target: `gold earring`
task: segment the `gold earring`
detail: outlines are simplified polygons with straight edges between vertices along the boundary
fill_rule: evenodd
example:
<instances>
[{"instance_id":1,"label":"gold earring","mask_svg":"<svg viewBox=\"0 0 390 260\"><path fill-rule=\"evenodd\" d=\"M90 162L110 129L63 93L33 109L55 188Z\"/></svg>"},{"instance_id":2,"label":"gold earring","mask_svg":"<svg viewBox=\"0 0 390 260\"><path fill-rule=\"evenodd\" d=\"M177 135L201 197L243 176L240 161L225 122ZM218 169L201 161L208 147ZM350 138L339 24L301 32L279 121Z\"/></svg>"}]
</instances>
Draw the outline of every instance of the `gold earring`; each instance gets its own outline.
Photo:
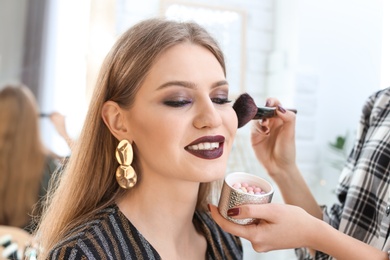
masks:
<instances>
[{"instance_id":1,"label":"gold earring","mask_svg":"<svg viewBox=\"0 0 390 260\"><path fill-rule=\"evenodd\" d=\"M127 189L134 187L137 182L137 175L131 164L133 160L133 151L131 143L128 140L124 139L118 144L115 155L117 160L120 165L118 167L116 171L116 179L118 183L122 188Z\"/></svg>"}]
</instances>

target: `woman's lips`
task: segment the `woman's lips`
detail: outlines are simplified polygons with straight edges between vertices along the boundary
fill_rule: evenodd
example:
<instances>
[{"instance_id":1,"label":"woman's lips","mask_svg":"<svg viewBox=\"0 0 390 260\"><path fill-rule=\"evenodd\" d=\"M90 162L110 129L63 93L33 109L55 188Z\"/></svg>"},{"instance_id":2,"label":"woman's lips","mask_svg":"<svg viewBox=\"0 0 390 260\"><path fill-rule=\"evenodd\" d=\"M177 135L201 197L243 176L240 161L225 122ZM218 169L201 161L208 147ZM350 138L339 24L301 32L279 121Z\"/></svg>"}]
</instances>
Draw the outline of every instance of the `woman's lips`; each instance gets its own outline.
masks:
<instances>
[{"instance_id":1,"label":"woman's lips","mask_svg":"<svg viewBox=\"0 0 390 260\"><path fill-rule=\"evenodd\" d=\"M223 136L217 135L219 136L207 136L199 138L184 148L184 149L193 155L203 159L215 159L220 157L223 153L223 147L225 139Z\"/></svg>"}]
</instances>

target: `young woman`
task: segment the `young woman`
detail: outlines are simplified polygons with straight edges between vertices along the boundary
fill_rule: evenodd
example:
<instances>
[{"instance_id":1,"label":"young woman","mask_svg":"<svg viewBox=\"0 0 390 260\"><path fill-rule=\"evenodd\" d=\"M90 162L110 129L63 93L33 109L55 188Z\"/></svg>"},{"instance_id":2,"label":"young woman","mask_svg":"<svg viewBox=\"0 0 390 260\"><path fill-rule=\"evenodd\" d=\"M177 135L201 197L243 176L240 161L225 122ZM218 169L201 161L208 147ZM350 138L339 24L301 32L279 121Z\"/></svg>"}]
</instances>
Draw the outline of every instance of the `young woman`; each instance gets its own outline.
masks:
<instances>
[{"instance_id":1,"label":"young woman","mask_svg":"<svg viewBox=\"0 0 390 260\"><path fill-rule=\"evenodd\" d=\"M37 234L37 241L41 249L40 258L61 259L242 259L242 250L239 238L222 231L212 219L207 208L213 194L213 185L222 180L225 174L228 158L237 128L237 117L229 101L229 86L227 81L223 54L216 43L204 29L194 23L184 23L151 18L136 25L123 34L114 46L103 64L82 132L61 179L50 200Z\"/></svg>"},{"instance_id":2,"label":"young woman","mask_svg":"<svg viewBox=\"0 0 390 260\"><path fill-rule=\"evenodd\" d=\"M46 193L49 181L52 175L59 165L58 157L45 148L41 140L39 125L39 115L38 106L32 92L26 86L18 84L9 84L0 89L0 195L0 225L19 227L31 232L35 226L32 222L32 216L39 216L40 208L38 202Z\"/></svg>"}]
</instances>

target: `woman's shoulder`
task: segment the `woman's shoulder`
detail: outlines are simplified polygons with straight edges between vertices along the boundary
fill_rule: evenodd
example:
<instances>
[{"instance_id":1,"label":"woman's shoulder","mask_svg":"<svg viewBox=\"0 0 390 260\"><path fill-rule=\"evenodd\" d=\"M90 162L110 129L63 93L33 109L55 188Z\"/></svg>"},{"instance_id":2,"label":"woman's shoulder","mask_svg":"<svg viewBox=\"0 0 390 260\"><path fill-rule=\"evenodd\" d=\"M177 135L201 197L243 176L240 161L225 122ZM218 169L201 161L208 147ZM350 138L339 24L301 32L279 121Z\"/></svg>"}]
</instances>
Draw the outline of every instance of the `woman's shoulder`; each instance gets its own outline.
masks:
<instances>
[{"instance_id":1,"label":"woman's shoulder","mask_svg":"<svg viewBox=\"0 0 390 260\"><path fill-rule=\"evenodd\" d=\"M194 216L194 220L197 224L198 229L204 234L209 245L208 253L211 259L218 259L221 257L224 259L242 259L243 254L242 245L240 238L224 231L212 218L210 212L204 212L196 211Z\"/></svg>"},{"instance_id":2,"label":"woman's shoulder","mask_svg":"<svg viewBox=\"0 0 390 260\"><path fill-rule=\"evenodd\" d=\"M106 258L108 252L106 248L116 241L110 238L118 236L115 233L121 232L121 221L118 215L118 209L114 204L99 211L91 218L89 220L73 229L69 234L52 249L49 254L49 259L80 259L84 257L88 259L96 258L94 259ZM118 229L112 228L112 227L117 225Z\"/></svg>"},{"instance_id":3,"label":"woman's shoulder","mask_svg":"<svg viewBox=\"0 0 390 260\"><path fill-rule=\"evenodd\" d=\"M119 209L116 204L107 207L97 212L94 217L84 224L76 228L62 241L55 246L50 252L49 259L137 259L141 260L160 259L158 253L138 231Z\"/></svg>"},{"instance_id":4,"label":"woman's shoulder","mask_svg":"<svg viewBox=\"0 0 390 260\"><path fill-rule=\"evenodd\" d=\"M212 234L217 234L220 236L226 237L235 241L241 241L235 236L231 235L231 234L226 232L221 228L219 226L214 220L209 212L198 212L198 210L195 214L195 218L200 222L200 225L204 231L207 230L211 231Z\"/></svg>"}]
</instances>

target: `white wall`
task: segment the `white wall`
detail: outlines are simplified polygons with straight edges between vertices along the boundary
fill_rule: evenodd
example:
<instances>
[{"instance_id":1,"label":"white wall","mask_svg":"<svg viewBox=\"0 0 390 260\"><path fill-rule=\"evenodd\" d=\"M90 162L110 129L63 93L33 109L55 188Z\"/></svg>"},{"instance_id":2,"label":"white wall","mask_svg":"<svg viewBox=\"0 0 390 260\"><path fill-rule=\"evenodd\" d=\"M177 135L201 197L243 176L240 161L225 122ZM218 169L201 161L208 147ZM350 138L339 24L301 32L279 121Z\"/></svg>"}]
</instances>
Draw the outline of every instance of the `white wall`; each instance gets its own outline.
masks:
<instances>
[{"instance_id":1,"label":"white wall","mask_svg":"<svg viewBox=\"0 0 390 260\"><path fill-rule=\"evenodd\" d=\"M299 25L298 36L300 41L296 68L297 74L301 71L311 71L318 76L318 117L322 119L318 123L319 137L332 137L341 132L356 125L363 103L370 93L380 88L380 81L382 18L381 0L327 0L319 1L301 0L299 15Z\"/></svg>"},{"instance_id":2,"label":"white wall","mask_svg":"<svg viewBox=\"0 0 390 260\"><path fill-rule=\"evenodd\" d=\"M381 71L381 88L385 88L389 86L390 86L390 32L390 1L388 0L383 0L383 13L382 42L382 53L381 58L382 56Z\"/></svg>"},{"instance_id":3,"label":"white wall","mask_svg":"<svg viewBox=\"0 0 390 260\"><path fill-rule=\"evenodd\" d=\"M77 138L82 126L86 109L86 55L90 1L85 0L81 2L76 0L69 0L65 1L57 0L51 0L48 6L49 10L49 23L47 27L48 34L46 46L45 65L45 72L42 84L44 100L40 105L41 110L47 113L58 112L64 115L67 130L71 138ZM43 141L47 147L60 156L66 156L70 154L70 149L65 141L58 133L55 129L53 124L47 118L41 120L43 137Z\"/></svg>"},{"instance_id":4,"label":"white wall","mask_svg":"<svg viewBox=\"0 0 390 260\"><path fill-rule=\"evenodd\" d=\"M277 0L277 27L274 56L271 60L270 75L268 87L270 95L274 95L292 104L298 108L297 126L297 143L298 161L306 179L312 186L313 191L320 195L324 192L332 197L327 196L319 198L323 202L329 202L328 198L335 197L329 192L337 182L339 172L329 167L329 154L328 143L349 130L352 136L356 128L364 101L373 92L381 87L382 8L383 0ZM318 185L321 179L327 180L328 185L324 187Z\"/></svg>"}]
</instances>

